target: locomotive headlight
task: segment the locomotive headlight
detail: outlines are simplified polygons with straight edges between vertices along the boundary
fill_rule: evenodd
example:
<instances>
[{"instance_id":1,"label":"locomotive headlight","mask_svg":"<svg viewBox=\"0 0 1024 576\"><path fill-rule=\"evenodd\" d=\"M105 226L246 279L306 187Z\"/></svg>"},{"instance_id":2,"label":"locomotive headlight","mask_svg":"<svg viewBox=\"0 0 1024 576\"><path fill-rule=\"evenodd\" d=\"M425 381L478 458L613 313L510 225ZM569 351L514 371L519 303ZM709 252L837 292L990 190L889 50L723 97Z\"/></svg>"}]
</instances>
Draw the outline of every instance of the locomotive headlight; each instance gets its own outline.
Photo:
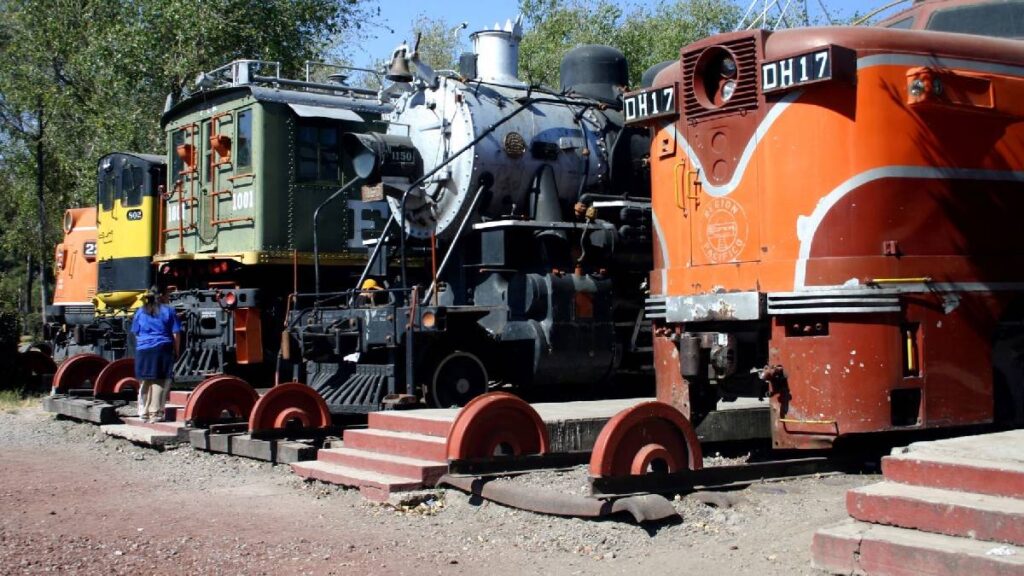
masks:
<instances>
[{"instance_id":1,"label":"locomotive headlight","mask_svg":"<svg viewBox=\"0 0 1024 576\"><path fill-rule=\"evenodd\" d=\"M737 73L737 67L735 61L730 57L726 57L721 60L720 69L721 76L725 78L735 78Z\"/></svg>"},{"instance_id":2,"label":"locomotive headlight","mask_svg":"<svg viewBox=\"0 0 1024 576\"><path fill-rule=\"evenodd\" d=\"M728 102L734 94L736 86L736 82L733 80L727 80L723 85L721 90L721 94L723 102Z\"/></svg>"},{"instance_id":3,"label":"locomotive headlight","mask_svg":"<svg viewBox=\"0 0 1024 576\"><path fill-rule=\"evenodd\" d=\"M64 215L63 224L63 229L65 234L70 233L73 227L74 219L70 211L66 211Z\"/></svg>"}]
</instances>

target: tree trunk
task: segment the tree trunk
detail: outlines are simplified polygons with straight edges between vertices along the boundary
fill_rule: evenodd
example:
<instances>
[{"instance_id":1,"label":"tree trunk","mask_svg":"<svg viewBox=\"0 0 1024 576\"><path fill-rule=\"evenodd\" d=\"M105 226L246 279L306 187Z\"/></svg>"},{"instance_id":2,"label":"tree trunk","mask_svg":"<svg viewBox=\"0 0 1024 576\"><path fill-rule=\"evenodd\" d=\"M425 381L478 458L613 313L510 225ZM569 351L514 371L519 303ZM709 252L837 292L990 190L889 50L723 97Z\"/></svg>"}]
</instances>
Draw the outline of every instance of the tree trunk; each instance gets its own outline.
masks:
<instances>
[{"instance_id":1,"label":"tree trunk","mask_svg":"<svg viewBox=\"0 0 1024 576\"><path fill-rule=\"evenodd\" d=\"M44 146L43 142L44 132L44 114L43 107L40 103L38 110L38 136L36 153L37 173L37 191L39 226L39 238L40 242L39 265L40 310L41 314L40 320L45 322L45 312L48 301L47 292L47 237L44 192Z\"/></svg>"}]
</instances>

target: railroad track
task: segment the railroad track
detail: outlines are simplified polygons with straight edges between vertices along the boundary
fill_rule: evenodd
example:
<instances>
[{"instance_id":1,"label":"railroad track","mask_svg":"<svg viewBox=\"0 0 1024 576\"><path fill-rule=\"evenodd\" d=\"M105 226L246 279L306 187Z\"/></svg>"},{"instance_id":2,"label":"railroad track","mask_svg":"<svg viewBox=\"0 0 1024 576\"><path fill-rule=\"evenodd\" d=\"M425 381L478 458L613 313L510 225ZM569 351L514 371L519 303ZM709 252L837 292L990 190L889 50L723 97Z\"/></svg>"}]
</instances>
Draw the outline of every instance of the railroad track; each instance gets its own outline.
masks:
<instances>
[{"instance_id":1,"label":"railroad track","mask_svg":"<svg viewBox=\"0 0 1024 576\"><path fill-rule=\"evenodd\" d=\"M745 485L759 481L791 479L839 472L847 468L848 461L825 457L801 458L712 467L668 473L652 473L641 475L590 478L591 495L583 496L496 481L500 478L543 470L556 470L580 463L583 455L567 454L515 460L516 468L499 471L500 466L510 464L496 459L486 462L451 462L450 472L439 479L437 486L449 486L490 501L514 508L545 514L586 518L597 518L629 514L637 523L666 521L679 516L669 498L663 495L706 489L718 489Z\"/></svg>"}]
</instances>

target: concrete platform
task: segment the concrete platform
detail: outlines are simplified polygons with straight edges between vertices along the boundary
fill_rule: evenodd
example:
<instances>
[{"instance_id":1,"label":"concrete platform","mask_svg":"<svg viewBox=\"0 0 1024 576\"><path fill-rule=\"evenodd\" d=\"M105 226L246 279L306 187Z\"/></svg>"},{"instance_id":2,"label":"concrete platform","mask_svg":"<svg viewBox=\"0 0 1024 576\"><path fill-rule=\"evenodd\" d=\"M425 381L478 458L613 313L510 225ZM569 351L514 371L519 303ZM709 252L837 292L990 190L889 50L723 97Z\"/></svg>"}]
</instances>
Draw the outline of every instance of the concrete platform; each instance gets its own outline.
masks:
<instances>
[{"instance_id":1,"label":"concrete platform","mask_svg":"<svg viewBox=\"0 0 1024 576\"><path fill-rule=\"evenodd\" d=\"M359 488L368 499L387 499L392 492L433 486L436 481L448 468L446 448L448 433L460 409L420 409L404 411L386 411L369 413L367 429L349 429L344 432L344 447L320 450L315 463L293 464L293 470L302 477ZM549 450L553 453L585 453L591 450L600 432L609 419L619 412L651 398L609 400L554 403L538 403L532 405L546 425L550 439ZM697 431L699 435L704 431L703 440L737 440L762 437L770 433L767 403L751 400L722 404L722 411L709 416Z\"/></svg>"},{"instance_id":2,"label":"concrete platform","mask_svg":"<svg viewBox=\"0 0 1024 576\"><path fill-rule=\"evenodd\" d=\"M45 396L42 400L43 409L48 412L54 413L60 416L101 425L117 423L121 421L117 413L117 407L107 402L90 398L84 398L61 395Z\"/></svg>"},{"instance_id":3,"label":"concrete platform","mask_svg":"<svg viewBox=\"0 0 1024 576\"><path fill-rule=\"evenodd\" d=\"M552 452L589 452L605 423L620 411L655 398L631 398L606 400L531 404L548 428ZM770 416L768 402L755 399L739 399L734 402L720 402L717 411L710 414L697 428L697 433L702 442L736 441L770 437ZM368 421L370 429L412 432L445 438L460 409L458 408L375 412L369 414Z\"/></svg>"},{"instance_id":4,"label":"concrete platform","mask_svg":"<svg viewBox=\"0 0 1024 576\"><path fill-rule=\"evenodd\" d=\"M864 522L909 528L929 532L1024 546L1024 500L1019 499L901 484L890 482L876 484L851 490L847 494L847 509L851 517Z\"/></svg>"},{"instance_id":5,"label":"concrete platform","mask_svg":"<svg viewBox=\"0 0 1024 576\"><path fill-rule=\"evenodd\" d=\"M312 442L304 442L292 440L269 440L255 439L244 433L213 433L206 429L192 429L188 431L189 442L193 448L206 451L244 457L279 464L285 464L313 460L317 458L318 447Z\"/></svg>"},{"instance_id":6,"label":"concrete platform","mask_svg":"<svg viewBox=\"0 0 1024 576\"><path fill-rule=\"evenodd\" d=\"M903 576L1024 576L1024 548L1008 545L852 521L846 521L838 525L818 531L813 538L812 553L814 567L836 574Z\"/></svg>"},{"instance_id":7,"label":"concrete platform","mask_svg":"<svg viewBox=\"0 0 1024 576\"><path fill-rule=\"evenodd\" d=\"M105 434L126 439L136 444L159 449L174 447L188 442L188 430L182 422L147 423L137 418L125 418L123 424L102 425L101 429Z\"/></svg>"},{"instance_id":8,"label":"concrete platform","mask_svg":"<svg viewBox=\"0 0 1024 576\"><path fill-rule=\"evenodd\" d=\"M876 576L970 575L1024 575L1024 430L1020 430L911 444L882 459L885 482L849 491L847 495L847 508L852 520L838 526L821 530L815 535L812 553L814 565L838 574L868 574Z\"/></svg>"}]
</instances>

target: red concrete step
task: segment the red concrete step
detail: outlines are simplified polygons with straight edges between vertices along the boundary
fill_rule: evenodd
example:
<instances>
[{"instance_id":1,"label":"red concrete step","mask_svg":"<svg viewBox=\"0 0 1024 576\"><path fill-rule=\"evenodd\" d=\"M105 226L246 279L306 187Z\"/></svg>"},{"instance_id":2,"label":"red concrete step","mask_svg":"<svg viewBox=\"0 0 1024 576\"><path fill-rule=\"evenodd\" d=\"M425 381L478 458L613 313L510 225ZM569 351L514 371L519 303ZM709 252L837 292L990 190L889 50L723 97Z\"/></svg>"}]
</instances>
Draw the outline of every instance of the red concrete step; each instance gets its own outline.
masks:
<instances>
[{"instance_id":1,"label":"red concrete step","mask_svg":"<svg viewBox=\"0 0 1024 576\"><path fill-rule=\"evenodd\" d=\"M371 452L364 450L343 447L319 450L317 460L328 463L395 476L416 479L425 485L433 486L440 477L447 472L447 464L442 462Z\"/></svg>"},{"instance_id":2,"label":"red concrete step","mask_svg":"<svg viewBox=\"0 0 1024 576\"><path fill-rule=\"evenodd\" d=\"M921 530L930 532L990 541L1008 543L1024 546L1024 500L885 482L851 490L847 494L847 508L851 517L860 521Z\"/></svg>"},{"instance_id":3,"label":"red concrete step","mask_svg":"<svg viewBox=\"0 0 1024 576\"><path fill-rule=\"evenodd\" d=\"M344 431L343 439L345 448L353 448L383 454L388 454L437 461L447 461L446 454L446 439L422 434L369 429L354 429Z\"/></svg>"},{"instance_id":4,"label":"red concrete step","mask_svg":"<svg viewBox=\"0 0 1024 576\"><path fill-rule=\"evenodd\" d=\"M859 574L876 576L1024 576L1024 547L995 543L852 521L846 521L838 525L820 530L814 535L812 547L812 562L814 567L835 574Z\"/></svg>"},{"instance_id":5,"label":"red concrete step","mask_svg":"<svg viewBox=\"0 0 1024 576\"><path fill-rule=\"evenodd\" d=\"M389 411L373 412L368 415L368 428L373 429L413 433L446 438L454 418L455 411L447 410L433 410Z\"/></svg>"},{"instance_id":6,"label":"red concrete step","mask_svg":"<svg viewBox=\"0 0 1024 576\"><path fill-rule=\"evenodd\" d=\"M349 467L317 460L291 464L293 472L301 477L351 487L358 487L362 495L369 499L379 501L387 500L392 492L413 490L422 487L422 483L417 479L388 475Z\"/></svg>"},{"instance_id":7,"label":"red concrete step","mask_svg":"<svg viewBox=\"0 0 1024 576\"><path fill-rule=\"evenodd\" d=\"M169 395L168 403L178 405L185 406L192 391L186 390L172 390Z\"/></svg>"},{"instance_id":8,"label":"red concrete step","mask_svg":"<svg viewBox=\"0 0 1024 576\"><path fill-rule=\"evenodd\" d=\"M1016 498L1024 498L1024 465L1017 465L1011 462L1000 462L976 459L965 456L938 453L915 452L889 456L882 458L882 471L887 480L906 484Z\"/></svg>"},{"instance_id":9,"label":"red concrete step","mask_svg":"<svg viewBox=\"0 0 1024 576\"><path fill-rule=\"evenodd\" d=\"M1024 429L1004 432L963 437L927 442L917 442L882 459L882 469L886 479L897 482L922 486L1018 498L1024 498Z\"/></svg>"}]
</instances>

